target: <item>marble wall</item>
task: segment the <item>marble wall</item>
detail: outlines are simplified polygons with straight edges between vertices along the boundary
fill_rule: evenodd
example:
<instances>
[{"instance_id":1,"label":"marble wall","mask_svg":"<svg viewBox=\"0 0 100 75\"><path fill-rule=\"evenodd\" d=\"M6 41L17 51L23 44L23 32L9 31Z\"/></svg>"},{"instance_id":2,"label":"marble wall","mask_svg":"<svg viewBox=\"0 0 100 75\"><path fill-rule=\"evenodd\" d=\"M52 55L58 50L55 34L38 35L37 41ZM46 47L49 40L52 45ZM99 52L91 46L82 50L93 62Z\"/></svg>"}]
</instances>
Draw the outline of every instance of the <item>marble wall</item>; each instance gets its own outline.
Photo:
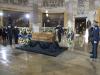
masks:
<instances>
[{"instance_id":1,"label":"marble wall","mask_svg":"<svg viewBox=\"0 0 100 75\"><path fill-rule=\"evenodd\" d=\"M99 8L100 6L98 3L100 2L100 0L64 0L63 6L50 8L45 8L47 7L43 6L43 1L45 0L28 0L28 8L26 5L24 8L20 6L16 6L5 4L7 5L1 4L0 3L0 8L3 9L7 10L6 9L8 6L10 11L11 10L24 11L30 12L31 18L30 22L31 26L31 29L34 25L35 26L41 27L42 25L42 13L44 13L46 9L47 11L48 9L49 13L64 13L64 18L65 16L64 23L64 24L66 28L69 24L69 26L71 25L74 30L75 17L89 17L87 18L92 20L91 21L93 20L94 16L93 17L95 9ZM50 6L50 3L52 4L52 2L55 3L53 0L52 1L50 0L51 1L49 4Z\"/></svg>"}]
</instances>

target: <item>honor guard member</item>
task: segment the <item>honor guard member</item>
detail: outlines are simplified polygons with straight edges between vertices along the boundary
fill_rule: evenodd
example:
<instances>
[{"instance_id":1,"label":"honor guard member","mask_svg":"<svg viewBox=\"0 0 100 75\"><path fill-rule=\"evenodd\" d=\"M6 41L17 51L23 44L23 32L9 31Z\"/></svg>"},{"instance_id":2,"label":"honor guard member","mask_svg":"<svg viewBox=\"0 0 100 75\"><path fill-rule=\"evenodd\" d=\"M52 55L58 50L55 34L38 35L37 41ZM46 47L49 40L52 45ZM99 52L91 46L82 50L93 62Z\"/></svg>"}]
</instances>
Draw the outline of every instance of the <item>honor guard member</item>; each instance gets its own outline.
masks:
<instances>
[{"instance_id":1,"label":"honor guard member","mask_svg":"<svg viewBox=\"0 0 100 75\"><path fill-rule=\"evenodd\" d=\"M92 38L92 50L91 54L93 55L89 56L94 60L96 60L97 56L97 51L99 40L99 31L100 31L98 26L98 22L96 21L95 20L93 25L92 29L93 27Z\"/></svg>"},{"instance_id":2,"label":"honor guard member","mask_svg":"<svg viewBox=\"0 0 100 75\"><path fill-rule=\"evenodd\" d=\"M8 26L7 30L8 34L8 40L10 45L12 45L12 39L13 33L12 35L12 30L11 26Z\"/></svg>"}]
</instances>

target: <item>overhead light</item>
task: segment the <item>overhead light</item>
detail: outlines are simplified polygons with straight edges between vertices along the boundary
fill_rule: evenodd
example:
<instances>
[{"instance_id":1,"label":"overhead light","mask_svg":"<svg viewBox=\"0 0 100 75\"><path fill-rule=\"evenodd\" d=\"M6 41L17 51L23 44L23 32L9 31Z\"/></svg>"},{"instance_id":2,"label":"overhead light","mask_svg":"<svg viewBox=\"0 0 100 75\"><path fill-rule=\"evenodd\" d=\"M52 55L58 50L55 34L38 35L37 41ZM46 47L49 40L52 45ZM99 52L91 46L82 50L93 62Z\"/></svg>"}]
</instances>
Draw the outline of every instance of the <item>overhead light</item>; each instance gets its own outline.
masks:
<instances>
[{"instance_id":1,"label":"overhead light","mask_svg":"<svg viewBox=\"0 0 100 75\"><path fill-rule=\"evenodd\" d=\"M48 10L46 10L46 13L48 13Z\"/></svg>"},{"instance_id":2,"label":"overhead light","mask_svg":"<svg viewBox=\"0 0 100 75\"><path fill-rule=\"evenodd\" d=\"M30 14L25 14L25 16L28 20L30 18Z\"/></svg>"},{"instance_id":3,"label":"overhead light","mask_svg":"<svg viewBox=\"0 0 100 75\"><path fill-rule=\"evenodd\" d=\"M48 17L48 14L46 14L46 17Z\"/></svg>"}]
</instances>

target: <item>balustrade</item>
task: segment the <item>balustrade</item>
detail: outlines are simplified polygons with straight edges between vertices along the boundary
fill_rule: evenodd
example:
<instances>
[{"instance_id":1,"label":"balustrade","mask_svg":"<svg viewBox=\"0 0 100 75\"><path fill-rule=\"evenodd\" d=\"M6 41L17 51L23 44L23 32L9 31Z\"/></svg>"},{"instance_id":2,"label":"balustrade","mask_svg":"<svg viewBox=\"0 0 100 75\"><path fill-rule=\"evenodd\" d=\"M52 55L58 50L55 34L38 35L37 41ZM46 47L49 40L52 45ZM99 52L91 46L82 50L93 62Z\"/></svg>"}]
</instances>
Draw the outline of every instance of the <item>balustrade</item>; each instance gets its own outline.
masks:
<instances>
[{"instance_id":1,"label":"balustrade","mask_svg":"<svg viewBox=\"0 0 100 75\"><path fill-rule=\"evenodd\" d=\"M0 0L0 3L8 4L21 5L28 5L29 1L28 3L28 0Z\"/></svg>"}]
</instances>

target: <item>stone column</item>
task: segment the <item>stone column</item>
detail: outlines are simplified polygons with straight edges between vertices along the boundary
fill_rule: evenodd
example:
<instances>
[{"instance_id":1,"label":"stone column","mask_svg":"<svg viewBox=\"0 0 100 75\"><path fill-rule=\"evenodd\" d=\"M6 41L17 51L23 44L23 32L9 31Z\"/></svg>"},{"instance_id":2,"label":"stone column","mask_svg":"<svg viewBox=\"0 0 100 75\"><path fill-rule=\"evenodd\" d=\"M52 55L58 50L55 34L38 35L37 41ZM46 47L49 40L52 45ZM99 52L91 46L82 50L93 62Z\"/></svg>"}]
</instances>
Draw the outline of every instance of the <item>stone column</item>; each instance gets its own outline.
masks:
<instances>
[{"instance_id":1,"label":"stone column","mask_svg":"<svg viewBox=\"0 0 100 75\"><path fill-rule=\"evenodd\" d=\"M72 0L70 0L66 2L66 6L67 14L67 26L68 26L74 29L74 16L76 11L75 7L76 9L76 1Z\"/></svg>"},{"instance_id":2,"label":"stone column","mask_svg":"<svg viewBox=\"0 0 100 75\"><path fill-rule=\"evenodd\" d=\"M70 30L74 30L74 16L76 12L76 8L77 4L76 5L76 0L68 0L66 1L66 5L67 17L67 23L66 27ZM73 52L74 48L74 41L71 42L73 43L72 46L70 46L69 50L72 50Z\"/></svg>"},{"instance_id":3,"label":"stone column","mask_svg":"<svg viewBox=\"0 0 100 75\"><path fill-rule=\"evenodd\" d=\"M38 19L39 15L38 17L39 13L38 4L38 0L33 0L32 4L33 2L32 8L33 6L33 10L31 14L32 16L31 15L32 18L32 22L31 20L32 24L32 31L35 32L39 32L39 17Z\"/></svg>"}]
</instances>

